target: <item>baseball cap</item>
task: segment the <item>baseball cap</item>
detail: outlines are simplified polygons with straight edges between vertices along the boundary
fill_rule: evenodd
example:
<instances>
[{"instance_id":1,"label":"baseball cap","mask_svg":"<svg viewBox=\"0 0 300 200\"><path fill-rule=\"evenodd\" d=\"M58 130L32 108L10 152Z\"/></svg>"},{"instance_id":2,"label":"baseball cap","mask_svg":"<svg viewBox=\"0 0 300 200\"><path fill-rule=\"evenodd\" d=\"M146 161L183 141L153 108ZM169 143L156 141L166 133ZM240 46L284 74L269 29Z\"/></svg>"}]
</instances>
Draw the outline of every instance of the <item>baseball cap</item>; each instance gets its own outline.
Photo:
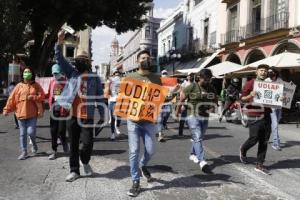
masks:
<instances>
[{"instance_id":1,"label":"baseball cap","mask_svg":"<svg viewBox=\"0 0 300 200\"><path fill-rule=\"evenodd\" d=\"M61 73L61 69L59 65L58 64L54 64L52 67L52 74L57 73Z\"/></svg>"}]
</instances>

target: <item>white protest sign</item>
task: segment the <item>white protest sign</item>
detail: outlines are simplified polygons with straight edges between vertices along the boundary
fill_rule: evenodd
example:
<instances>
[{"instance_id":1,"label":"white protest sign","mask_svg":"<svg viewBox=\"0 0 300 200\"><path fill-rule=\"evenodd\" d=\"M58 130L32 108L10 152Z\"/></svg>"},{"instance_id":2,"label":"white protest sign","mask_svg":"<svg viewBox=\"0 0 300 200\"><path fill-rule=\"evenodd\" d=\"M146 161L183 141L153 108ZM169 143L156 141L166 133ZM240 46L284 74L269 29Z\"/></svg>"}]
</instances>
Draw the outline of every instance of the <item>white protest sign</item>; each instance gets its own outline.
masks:
<instances>
[{"instance_id":1,"label":"white protest sign","mask_svg":"<svg viewBox=\"0 0 300 200\"><path fill-rule=\"evenodd\" d=\"M280 98L283 96L283 91L284 85L282 84L269 82L255 81L254 84L254 91L256 92L256 96L254 98L254 102L256 103L265 105L273 107L282 107L283 102L282 102Z\"/></svg>"},{"instance_id":2,"label":"white protest sign","mask_svg":"<svg viewBox=\"0 0 300 200\"><path fill-rule=\"evenodd\" d=\"M296 89L296 85L294 84L292 84L288 82L284 82L283 99L283 103L282 107L290 109L294 94Z\"/></svg>"}]
</instances>

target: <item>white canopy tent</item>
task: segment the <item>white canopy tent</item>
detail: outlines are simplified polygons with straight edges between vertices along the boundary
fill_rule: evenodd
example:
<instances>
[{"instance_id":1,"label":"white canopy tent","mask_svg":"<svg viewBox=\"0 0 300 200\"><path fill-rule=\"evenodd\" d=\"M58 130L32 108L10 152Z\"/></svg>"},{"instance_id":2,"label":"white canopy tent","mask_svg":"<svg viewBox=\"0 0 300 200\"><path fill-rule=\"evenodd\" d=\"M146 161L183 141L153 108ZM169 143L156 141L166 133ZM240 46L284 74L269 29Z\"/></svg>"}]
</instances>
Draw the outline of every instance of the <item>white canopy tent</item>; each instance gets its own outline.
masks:
<instances>
[{"instance_id":1,"label":"white canopy tent","mask_svg":"<svg viewBox=\"0 0 300 200\"><path fill-rule=\"evenodd\" d=\"M200 70L204 68L221 52L222 51L218 50L214 53L203 62L199 67L188 69L177 70L178 72L186 74L191 73L196 73L200 72Z\"/></svg>"},{"instance_id":2,"label":"white canopy tent","mask_svg":"<svg viewBox=\"0 0 300 200\"><path fill-rule=\"evenodd\" d=\"M228 61L227 61L214 65L208 68L209 69L211 70L214 76L214 77L219 78L223 78L225 74L227 74L236 71L244 69L244 66Z\"/></svg>"},{"instance_id":3,"label":"white canopy tent","mask_svg":"<svg viewBox=\"0 0 300 200\"><path fill-rule=\"evenodd\" d=\"M256 68L258 66L262 64L266 64L270 66L270 67L273 66L279 68L300 68L300 54L288 52L285 52L272 56L266 58L250 64L246 66L248 66L252 68Z\"/></svg>"}]
</instances>

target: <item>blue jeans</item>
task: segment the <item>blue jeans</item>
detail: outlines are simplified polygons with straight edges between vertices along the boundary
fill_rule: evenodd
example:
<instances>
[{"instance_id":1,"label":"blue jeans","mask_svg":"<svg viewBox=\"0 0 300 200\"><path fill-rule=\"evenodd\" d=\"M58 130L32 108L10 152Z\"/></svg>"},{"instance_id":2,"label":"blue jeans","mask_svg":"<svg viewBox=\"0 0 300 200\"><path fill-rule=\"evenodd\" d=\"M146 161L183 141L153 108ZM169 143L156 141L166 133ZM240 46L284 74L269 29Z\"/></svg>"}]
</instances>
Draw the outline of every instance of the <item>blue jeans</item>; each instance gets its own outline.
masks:
<instances>
[{"instance_id":1,"label":"blue jeans","mask_svg":"<svg viewBox=\"0 0 300 200\"><path fill-rule=\"evenodd\" d=\"M133 181L137 181L140 179L139 168L139 167L146 166L154 152L154 151L156 128L155 124L154 124L147 122L135 122L128 120L127 123L128 132L129 154L130 173ZM144 154L141 159L140 162L138 161L139 157L140 149L140 139L142 139L144 146Z\"/></svg>"},{"instance_id":2,"label":"blue jeans","mask_svg":"<svg viewBox=\"0 0 300 200\"><path fill-rule=\"evenodd\" d=\"M20 132L20 145L21 149L23 152L27 152L27 137L29 136L32 142L33 146L34 149L37 150L36 137L36 128L37 118L31 118L29 119L19 119L18 121Z\"/></svg>"},{"instance_id":3,"label":"blue jeans","mask_svg":"<svg viewBox=\"0 0 300 200\"><path fill-rule=\"evenodd\" d=\"M191 115L187 117L187 122L190 130L192 134L192 143L191 154L197 155L196 156L200 162L204 160L204 159L203 138L208 126L208 119L206 118L198 117Z\"/></svg>"},{"instance_id":4,"label":"blue jeans","mask_svg":"<svg viewBox=\"0 0 300 200\"><path fill-rule=\"evenodd\" d=\"M272 120L271 127L272 132L273 144L274 146L278 146L279 148L280 144L280 139L278 131L278 125L282 115L282 110L280 109L274 109L271 111L274 111L270 114L271 118L271 122Z\"/></svg>"},{"instance_id":5,"label":"blue jeans","mask_svg":"<svg viewBox=\"0 0 300 200\"><path fill-rule=\"evenodd\" d=\"M170 104L166 104L162 106L161 111L159 117L158 115L157 126L158 132L161 132L164 126L166 126L168 119L172 111L172 105Z\"/></svg>"},{"instance_id":6,"label":"blue jeans","mask_svg":"<svg viewBox=\"0 0 300 200\"><path fill-rule=\"evenodd\" d=\"M118 117L113 114L114 112L114 110L116 102L114 102L110 101L108 105L111 117L111 132L112 134L115 133L115 120L117 120L117 126L121 126L120 125L121 120L117 118Z\"/></svg>"}]
</instances>

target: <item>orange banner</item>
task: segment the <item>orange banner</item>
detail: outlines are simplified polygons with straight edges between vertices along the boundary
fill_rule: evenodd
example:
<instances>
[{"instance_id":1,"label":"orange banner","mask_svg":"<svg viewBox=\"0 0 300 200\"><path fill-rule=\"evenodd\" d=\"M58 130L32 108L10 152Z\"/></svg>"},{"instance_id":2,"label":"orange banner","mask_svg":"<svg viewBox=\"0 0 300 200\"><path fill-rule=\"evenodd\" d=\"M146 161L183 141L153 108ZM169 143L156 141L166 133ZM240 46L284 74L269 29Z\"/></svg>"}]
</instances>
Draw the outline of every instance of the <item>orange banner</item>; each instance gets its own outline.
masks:
<instances>
[{"instance_id":1,"label":"orange banner","mask_svg":"<svg viewBox=\"0 0 300 200\"><path fill-rule=\"evenodd\" d=\"M157 121L158 116L160 112L161 106L165 100L167 93L167 89L159 85L151 83L146 83L142 81L129 78L123 78L120 87L120 92L118 96L115 108L114 114L122 118L128 119L134 121L148 121L154 123Z\"/></svg>"},{"instance_id":2,"label":"orange banner","mask_svg":"<svg viewBox=\"0 0 300 200\"><path fill-rule=\"evenodd\" d=\"M168 77L161 77L161 81L163 86L172 87L177 85L178 84L177 79L178 78Z\"/></svg>"}]
</instances>

